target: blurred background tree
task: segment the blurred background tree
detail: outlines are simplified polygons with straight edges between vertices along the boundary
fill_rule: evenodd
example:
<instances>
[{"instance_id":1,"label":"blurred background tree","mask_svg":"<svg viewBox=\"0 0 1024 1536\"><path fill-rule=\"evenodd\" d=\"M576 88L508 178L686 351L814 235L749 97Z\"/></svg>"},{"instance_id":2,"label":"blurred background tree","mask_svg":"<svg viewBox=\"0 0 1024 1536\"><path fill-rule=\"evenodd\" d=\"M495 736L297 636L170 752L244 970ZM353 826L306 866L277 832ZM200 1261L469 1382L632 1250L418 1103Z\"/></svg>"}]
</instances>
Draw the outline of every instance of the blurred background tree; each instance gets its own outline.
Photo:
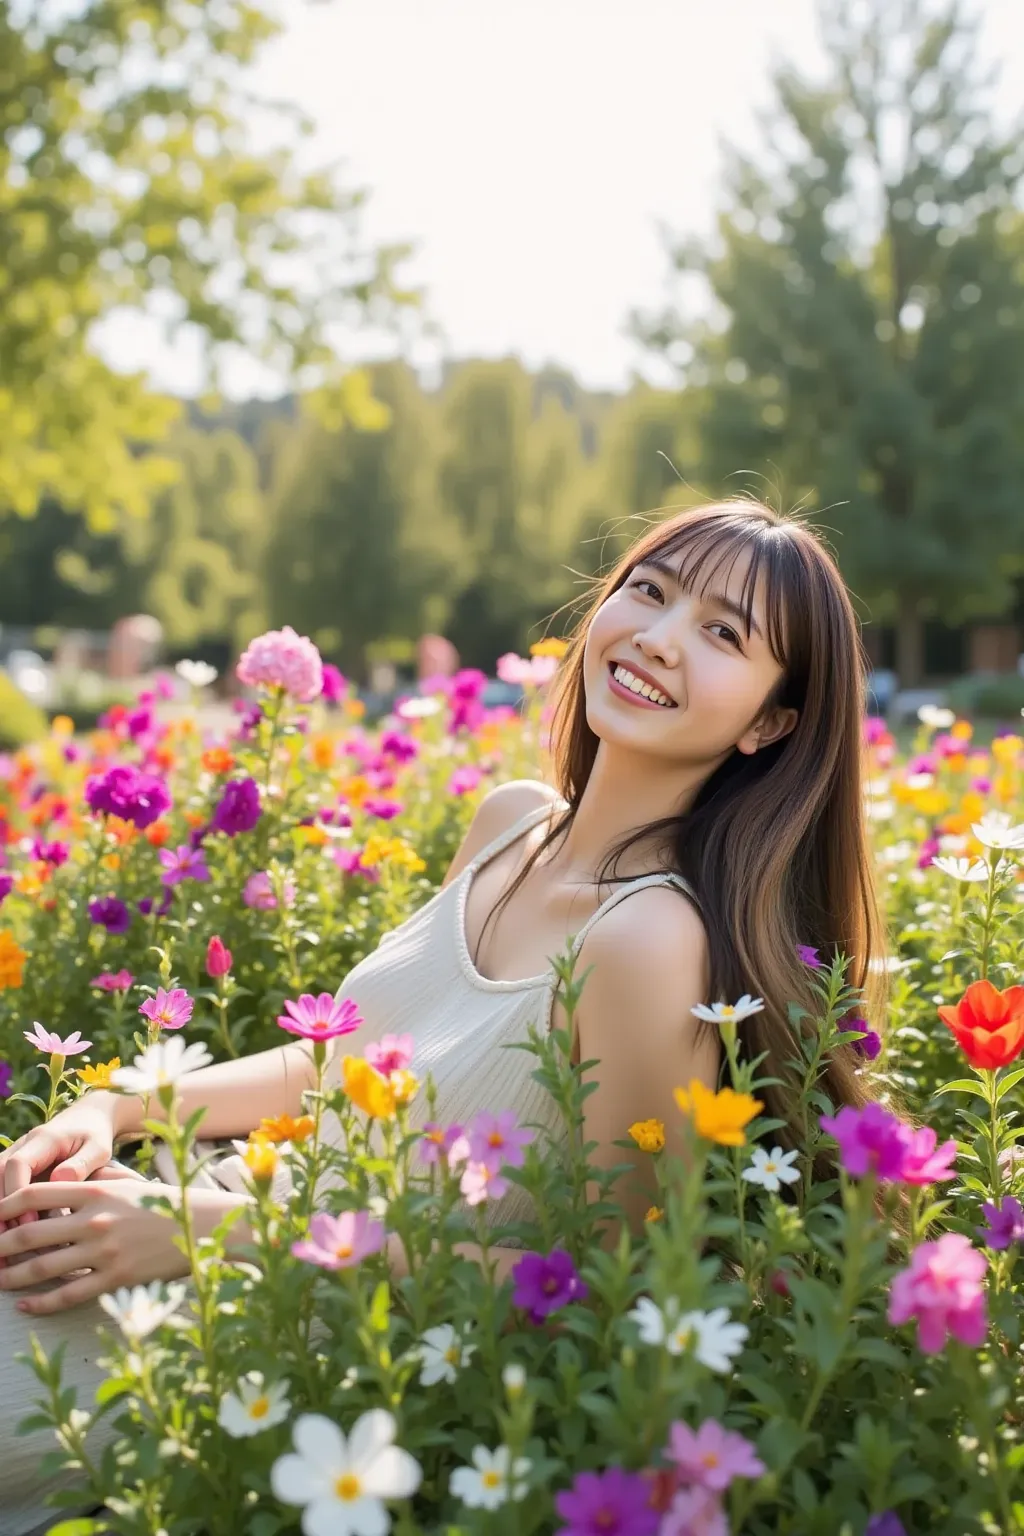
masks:
<instances>
[{"instance_id":1,"label":"blurred background tree","mask_svg":"<svg viewBox=\"0 0 1024 1536\"><path fill-rule=\"evenodd\" d=\"M727 199L714 242L670 241L672 266L681 280L703 278L715 303L636 317L638 335L677 363L684 382L701 387L706 403L699 426L703 477L709 486L805 505L835 537L843 572L875 619L895 625L897 672L907 685L922 676L924 619L935 615L954 621L1007 608L1024 553L1020 498L1024 460L1024 222L1015 198L1024 176L1021 129L1002 135L993 127L975 49L976 28L958 4L919 0L822 0L820 11L832 78L818 86L787 66L775 74L777 108L765 124L763 161L733 153L726 177Z\"/></svg>"}]
</instances>

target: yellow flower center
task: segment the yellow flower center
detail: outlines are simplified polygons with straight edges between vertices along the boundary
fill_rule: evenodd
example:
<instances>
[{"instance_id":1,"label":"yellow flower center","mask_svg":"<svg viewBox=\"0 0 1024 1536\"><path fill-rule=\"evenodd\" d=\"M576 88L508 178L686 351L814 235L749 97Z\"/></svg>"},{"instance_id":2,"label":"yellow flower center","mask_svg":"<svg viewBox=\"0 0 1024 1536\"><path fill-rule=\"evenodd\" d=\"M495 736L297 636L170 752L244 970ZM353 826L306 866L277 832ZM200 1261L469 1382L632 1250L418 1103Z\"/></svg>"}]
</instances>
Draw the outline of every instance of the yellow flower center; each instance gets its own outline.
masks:
<instances>
[{"instance_id":1,"label":"yellow flower center","mask_svg":"<svg viewBox=\"0 0 1024 1536\"><path fill-rule=\"evenodd\" d=\"M708 1451L703 1454L701 1460L703 1466L710 1470L716 1468L719 1464L719 1457L714 1451Z\"/></svg>"},{"instance_id":2,"label":"yellow flower center","mask_svg":"<svg viewBox=\"0 0 1024 1536\"><path fill-rule=\"evenodd\" d=\"M444 1357L447 1362L454 1366L459 1365L461 1358L461 1352L460 1348L457 1344L453 1344L445 1353Z\"/></svg>"},{"instance_id":3,"label":"yellow flower center","mask_svg":"<svg viewBox=\"0 0 1024 1536\"><path fill-rule=\"evenodd\" d=\"M772 1174L777 1171L777 1165L771 1160L769 1159L764 1162L764 1171L767 1173Z\"/></svg>"},{"instance_id":4,"label":"yellow flower center","mask_svg":"<svg viewBox=\"0 0 1024 1536\"><path fill-rule=\"evenodd\" d=\"M488 1136L488 1145L495 1148L499 1148L503 1146L504 1142L504 1138L500 1132L494 1131Z\"/></svg>"},{"instance_id":5,"label":"yellow flower center","mask_svg":"<svg viewBox=\"0 0 1024 1536\"><path fill-rule=\"evenodd\" d=\"M730 1005L724 1005L721 1010L721 1018L730 1020L735 1017L736 1010L734 1006Z\"/></svg>"},{"instance_id":6,"label":"yellow flower center","mask_svg":"<svg viewBox=\"0 0 1024 1536\"><path fill-rule=\"evenodd\" d=\"M498 1488L501 1484L502 1480L501 1474L492 1470L483 1472L481 1480L484 1486L490 1489Z\"/></svg>"},{"instance_id":7,"label":"yellow flower center","mask_svg":"<svg viewBox=\"0 0 1024 1536\"><path fill-rule=\"evenodd\" d=\"M352 1245L338 1244L333 1251L336 1257L342 1260L346 1260L351 1258L354 1251Z\"/></svg>"},{"instance_id":8,"label":"yellow flower center","mask_svg":"<svg viewBox=\"0 0 1024 1536\"><path fill-rule=\"evenodd\" d=\"M251 1405L249 1411L249 1416L255 1420L261 1420L269 1413L270 1401L268 1395L260 1395Z\"/></svg>"},{"instance_id":9,"label":"yellow flower center","mask_svg":"<svg viewBox=\"0 0 1024 1536\"><path fill-rule=\"evenodd\" d=\"M334 1480L334 1492L341 1501L354 1501L361 1496L361 1483L359 1477L352 1473L343 1473Z\"/></svg>"}]
</instances>

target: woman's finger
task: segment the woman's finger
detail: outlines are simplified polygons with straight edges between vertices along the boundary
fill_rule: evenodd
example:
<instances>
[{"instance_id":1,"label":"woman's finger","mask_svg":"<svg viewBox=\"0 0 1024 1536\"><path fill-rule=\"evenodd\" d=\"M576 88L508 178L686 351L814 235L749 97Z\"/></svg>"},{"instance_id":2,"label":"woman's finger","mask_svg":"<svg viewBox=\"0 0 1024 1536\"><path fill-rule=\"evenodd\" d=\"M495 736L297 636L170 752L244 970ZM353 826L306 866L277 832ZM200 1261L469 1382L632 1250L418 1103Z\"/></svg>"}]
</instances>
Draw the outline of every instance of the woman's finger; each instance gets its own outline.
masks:
<instances>
[{"instance_id":1,"label":"woman's finger","mask_svg":"<svg viewBox=\"0 0 1024 1536\"><path fill-rule=\"evenodd\" d=\"M111 1281L100 1276L98 1270L58 1286L51 1290L36 1295L20 1298L16 1304L19 1311L34 1316L51 1315L90 1302L111 1289Z\"/></svg>"},{"instance_id":2,"label":"woman's finger","mask_svg":"<svg viewBox=\"0 0 1024 1536\"><path fill-rule=\"evenodd\" d=\"M17 1259L22 1255L76 1241L83 1236L83 1223L80 1216L60 1216L32 1225L12 1225L0 1234L0 1264Z\"/></svg>"},{"instance_id":3,"label":"woman's finger","mask_svg":"<svg viewBox=\"0 0 1024 1536\"><path fill-rule=\"evenodd\" d=\"M93 1245L74 1244L42 1253L37 1253L20 1263L6 1266L0 1273L0 1291L10 1291L19 1290L86 1269L92 1269L99 1257Z\"/></svg>"},{"instance_id":4,"label":"woman's finger","mask_svg":"<svg viewBox=\"0 0 1024 1536\"><path fill-rule=\"evenodd\" d=\"M93 1200L105 1198L102 1186L93 1182L56 1184L44 1183L34 1183L0 1200L0 1221L10 1222L29 1212L39 1213L62 1208L79 1209Z\"/></svg>"}]
</instances>

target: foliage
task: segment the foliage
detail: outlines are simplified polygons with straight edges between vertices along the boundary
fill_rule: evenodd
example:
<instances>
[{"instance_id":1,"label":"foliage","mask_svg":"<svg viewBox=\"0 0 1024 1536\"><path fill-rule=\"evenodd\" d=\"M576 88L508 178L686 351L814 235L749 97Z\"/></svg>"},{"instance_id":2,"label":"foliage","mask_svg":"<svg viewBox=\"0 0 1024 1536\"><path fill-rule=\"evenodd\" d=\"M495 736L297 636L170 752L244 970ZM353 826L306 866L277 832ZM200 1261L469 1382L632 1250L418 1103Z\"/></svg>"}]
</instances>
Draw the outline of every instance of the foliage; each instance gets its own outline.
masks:
<instances>
[{"instance_id":1,"label":"foliage","mask_svg":"<svg viewBox=\"0 0 1024 1536\"><path fill-rule=\"evenodd\" d=\"M0 671L0 747L19 747L40 739L46 732L46 716L26 698L6 674Z\"/></svg>"}]
</instances>

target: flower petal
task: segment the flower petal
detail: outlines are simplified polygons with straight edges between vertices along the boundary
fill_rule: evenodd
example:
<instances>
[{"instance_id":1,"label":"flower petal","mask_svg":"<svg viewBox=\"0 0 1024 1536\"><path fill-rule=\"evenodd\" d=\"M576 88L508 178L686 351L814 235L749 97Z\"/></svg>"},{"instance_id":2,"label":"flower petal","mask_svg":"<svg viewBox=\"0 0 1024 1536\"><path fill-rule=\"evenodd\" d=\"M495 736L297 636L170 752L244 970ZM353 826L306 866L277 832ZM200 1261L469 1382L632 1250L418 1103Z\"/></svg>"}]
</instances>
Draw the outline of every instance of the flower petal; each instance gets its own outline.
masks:
<instances>
[{"instance_id":1,"label":"flower petal","mask_svg":"<svg viewBox=\"0 0 1024 1536\"><path fill-rule=\"evenodd\" d=\"M348 1464L349 1458L345 1436L338 1426L324 1416L317 1414L304 1414L297 1419L293 1429L293 1439L296 1450L309 1465L309 1470L318 1469L326 1475L335 1476Z\"/></svg>"},{"instance_id":2,"label":"flower petal","mask_svg":"<svg viewBox=\"0 0 1024 1536\"><path fill-rule=\"evenodd\" d=\"M365 1477L371 1464L394 1441L397 1425L394 1416L384 1409L376 1408L362 1414L350 1431L348 1443L348 1458L351 1469L361 1477Z\"/></svg>"}]
</instances>

